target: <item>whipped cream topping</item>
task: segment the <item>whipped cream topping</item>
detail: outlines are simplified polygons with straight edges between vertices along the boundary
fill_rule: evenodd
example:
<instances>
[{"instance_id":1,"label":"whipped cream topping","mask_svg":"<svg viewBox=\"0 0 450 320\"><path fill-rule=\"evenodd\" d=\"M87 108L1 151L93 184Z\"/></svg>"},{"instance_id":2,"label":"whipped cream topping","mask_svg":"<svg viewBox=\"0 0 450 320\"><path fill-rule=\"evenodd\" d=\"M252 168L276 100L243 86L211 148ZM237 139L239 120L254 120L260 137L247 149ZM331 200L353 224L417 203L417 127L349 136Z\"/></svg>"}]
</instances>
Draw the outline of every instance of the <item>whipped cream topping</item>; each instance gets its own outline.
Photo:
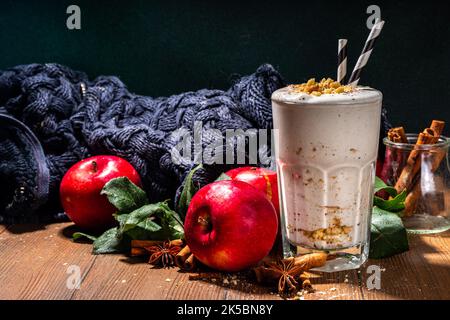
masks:
<instances>
[{"instance_id":1,"label":"whipped cream topping","mask_svg":"<svg viewBox=\"0 0 450 320\"><path fill-rule=\"evenodd\" d=\"M296 104L346 104L366 103L378 100L382 97L381 92L368 86L357 86L352 92L335 94L324 94L317 96L303 92L294 91L289 86L276 90L272 95L272 100L282 102Z\"/></svg>"}]
</instances>

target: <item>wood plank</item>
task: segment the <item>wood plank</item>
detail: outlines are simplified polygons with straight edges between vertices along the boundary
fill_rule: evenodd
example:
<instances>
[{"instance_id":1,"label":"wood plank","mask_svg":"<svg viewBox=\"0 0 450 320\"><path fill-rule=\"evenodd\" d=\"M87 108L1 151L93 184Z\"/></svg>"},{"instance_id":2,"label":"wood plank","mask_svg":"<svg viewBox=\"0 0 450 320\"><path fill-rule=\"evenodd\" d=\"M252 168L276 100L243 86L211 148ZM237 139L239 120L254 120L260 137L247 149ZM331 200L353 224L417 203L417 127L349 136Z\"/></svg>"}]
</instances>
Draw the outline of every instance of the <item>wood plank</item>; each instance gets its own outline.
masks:
<instances>
[{"instance_id":1,"label":"wood plank","mask_svg":"<svg viewBox=\"0 0 450 320\"><path fill-rule=\"evenodd\" d=\"M182 286L187 280L187 274L180 273L174 268L153 270L151 266L141 261L135 259L131 260L122 255L117 254L115 255L99 255L96 260L87 276L83 282L80 289L75 292L73 299L166 299L170 291L179 286Z\"/></svg>"},{"instance_id":2,"label":"wood plank","mask_svg":"<svg viewBox=\"0 0 450 320\"><path fill-rule=\"evenodd\" d=\"M288 298L290 299L319 300L357 300L362 299L362 295L358 285L357 273L354 269L346 272L332 273L310 272L311 278L310 278L314 291L309 293L305 292L303 294ZM225 299L233 300L260 299L282 299L273 288L265 288L260 286L252 285L244 280L238 280L235 286L227 286L227 290L225 293Z\"/></svg>"},{"instance_id":3,"label":"wood plank","mask_svg":"<svg viewBox=\"0 0 450 320\"><path fill-rule=\"evenodd\" d=\"M281 299L271 289L252 284L243 275L217 274L194 281L189 279L189 274L180 272L176 268L155 270L142 260L121 255L105 255L95 256L91 254L92 245L75 243L66 237L70 223L45 226L12 226L7 229L3 226L0 231L0 299L253 299ZM359 270L335 273L319 273L311 280L316 292L302 296L305 300L322 299L450 299L450 293L447 289L450 284L450 232L434 236L411 236L409 252L382 260L371 260ZM381 290L368 290L366 286L367 276L366 268L373 264L379 265L383 271L381 279ZM71 290L67 288L66 283L68 277L67 268L71 265L79 265L83 278L80 290Z\"/></svg>"},{"instance_id":4,"label":"wood plank","mask_svg":"<svg viewBox=\"0 0 450 320\"><path fill-rule=\"evenodd\" d=\"M373 260L369 262L380 266L383 271L381 275L381 290L369 290L363 285L363 294L365 299L450 299L450 292L448 288L450 284L450 231L440 235L421 236L415 235L410 235L410 251L390 258L379 260ZM366 283L367 275L363 275L363 283Z\"/></svg>"},{"instance_id":5,"label":"wood plank","mask_svg":"<svg viewBox=\"0 0 450 320\"><path fill-rule=\"evenodd\" d=\"M363 299L362 293L359 286L359 281L358 279L359 275L358 270L350 270L348 271L329 273L312 273L318 277L311 278L311 282L315 291L311 294L307 294L303 296L305 300L359 300Z\"/></svg>"},{"instance_id":6,"label":"wood plank","mask_svg":"<svg viewBox=\"0 0 450 320\"><path fill-rule=\"evenodd\" d=\"M248 275L243 274L205 273L197 280L189 280L189 274L181 272L175 268L169 269L154 269L141 260L128 258L122 255L102 255L97 258L81 287L74 295L73 299L188 299L192 300L201 299L249 300L272 299L281 299L272 289L255 284L248 280ZM311 279L317 292L310 294L306 294L304 299L362 299L362 295L358 286L357 271L351 271L332 274L324 273L320 277Z\"/></svg>"},{"instance_id":7,"label":"wood plank","mask_svg":"<svg viewBox=\"0 0 450 320\"><path fill-rule=\"evenodd\" d=\"M74 292L66 286L68 277L67 270L70 265L78 265L83 276L88 272L90 267L95 260L95 256L91 256L91 246L78 244L71 241L64 235L70 223L43 226L39 225L14 225L2 233L0 237L0 289L0 299L70 299Z\"/></svg>"},{"instance_id":8,"label":"wood plank","mask_svg":"<svg viewBox=\"0 0 450 320\"><path fill-rule=\"evenodd\" d=\"M205 277L198 280L189 280L189 273L180 272L177 268L165 269L154 269L149 265L141 260L128 258L122 255L102 255L97 258L88 275L84 280L80 290L77 290L73 297L75 299L189 299L229 299L229 290L240 290L239 299L267 299L274 298L267 289L245 282L239 281L235 286L231 275L226 285L220 277Z\"/></svg>"},{"instance_id":9,"label":"wood plank","mask_svg":"<svg viewBox=\"0 0 450 320\"><path fill-rule=\"evenodd\" d=\"M192 291L196 291L198 286L195 282L206 285L210 288L216 287L221 288L222 299L227 300L259 300L263 299L267 300L276 299L281 299L273 288L264 286L257 284L252 271L246 271L248 272L230 273L213 272L204 274L206 277L193 281L188 285ZM208 276L210 274L213 276Z\"/></svg>"}]
</instances>

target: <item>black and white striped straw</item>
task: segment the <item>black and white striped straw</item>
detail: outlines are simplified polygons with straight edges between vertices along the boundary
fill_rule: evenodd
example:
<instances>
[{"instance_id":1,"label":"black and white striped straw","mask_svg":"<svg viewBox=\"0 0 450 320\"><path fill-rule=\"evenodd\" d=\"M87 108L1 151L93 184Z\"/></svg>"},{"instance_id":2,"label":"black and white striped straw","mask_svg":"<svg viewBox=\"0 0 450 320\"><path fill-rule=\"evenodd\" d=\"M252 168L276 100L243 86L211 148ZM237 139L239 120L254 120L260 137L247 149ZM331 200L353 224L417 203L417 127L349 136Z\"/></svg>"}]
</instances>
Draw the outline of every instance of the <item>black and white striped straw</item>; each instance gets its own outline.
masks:
<instances>
[{"instance_id":1,"label":"black and white striped straw","mask_svg":"<svg viewBox=\"0 0 450 320\"><path fill-rule=\"evenodd\" d=\"M339 39L338 42L338 62L337 77L337 81L343 84L344 81L346 76L347 70L347 39Z\"/></svg>"},{"instance_id":2,"label":"black and white striped straw","mask_svg":"<svg viewBox=\"0 0 450 320\"><path fill-rule=\"evenodd\" d=\"M367 63L370 56L374 47L374 44L382 30L384 23L384 21L377 20L372 28L363 48L361 55L360 55L351 75L349 79L348 84L352 86L352 87L356 87L360 79L361 72Z\"/></svg>"}]
</instances>

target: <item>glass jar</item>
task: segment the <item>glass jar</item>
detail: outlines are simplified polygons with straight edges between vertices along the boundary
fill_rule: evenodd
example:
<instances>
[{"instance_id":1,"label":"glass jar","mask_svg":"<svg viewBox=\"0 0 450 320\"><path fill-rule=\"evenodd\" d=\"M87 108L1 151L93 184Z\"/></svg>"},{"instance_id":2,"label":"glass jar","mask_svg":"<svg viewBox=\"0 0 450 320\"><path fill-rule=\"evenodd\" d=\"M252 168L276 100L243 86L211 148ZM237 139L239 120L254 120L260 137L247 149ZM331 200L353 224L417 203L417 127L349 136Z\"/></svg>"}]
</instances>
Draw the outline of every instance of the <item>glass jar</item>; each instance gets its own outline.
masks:
<instances>
[{"instance_id":1,"label":"glass jar","mask_svg":"<svg viewBox=\"0 0 450 320\"><path fill-rule=\"evenodd\" d=\"M381 177L388 185L394 186L399 178L407 172L410 176L410 182L407 186L407 196L405 202L405 208L403 212L403 221L405 226L409 232L422 234L443 232L450 229L450 176L449 153L450 139L442 135L436 144L419 145L415 146L418 136L417 134L406 134L408 143L395 143L386 138L383 141L386 146L386 152ZM407 161L413 149L418 155L415 162Z\"/></svg>"}]
</instances>

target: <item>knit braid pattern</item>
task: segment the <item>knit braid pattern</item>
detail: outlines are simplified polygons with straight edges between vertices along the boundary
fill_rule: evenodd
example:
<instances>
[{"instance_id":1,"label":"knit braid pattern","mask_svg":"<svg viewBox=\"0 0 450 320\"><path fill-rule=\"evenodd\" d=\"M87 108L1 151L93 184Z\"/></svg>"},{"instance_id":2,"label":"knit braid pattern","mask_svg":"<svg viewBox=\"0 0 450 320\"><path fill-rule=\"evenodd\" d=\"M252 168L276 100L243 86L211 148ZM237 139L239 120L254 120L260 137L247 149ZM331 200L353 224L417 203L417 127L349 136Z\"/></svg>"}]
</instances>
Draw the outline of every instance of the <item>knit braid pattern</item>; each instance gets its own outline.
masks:
<instances>
[{"instance_id":1,"label":"knit braid pattern","mask_svg":"<svg viewBox=\"0 0 450 320\"><path fill-rule=\"evenodd\" d=\"M202 147L206 147L215 138L209 129L217 129L224 134L226 130L271 129L272 123L270 95L275 90L285 85L282 76L270 65L266 64L259 67L254 74L240 78L226 91L205 89L166 97L154 98L130 93L124 83L114 76L101 76L90 82L87 75L57 64L32 64L19 66L0 72L0 111L12 116L26 124L37 136L43 147L50 173L50 201L57 202L58 187L64 173L75 163L85 157L98 154L113 154L127 159L140 173L145 188L151 200L173 199L187 174L195 165L192 159L183 159L178 164L172 161L171 150L184 137L173 133L180 128L192 134L195 122L202 122ZM194 177L195 183L203 185L209 182L229 166L211 164L198 171Z\"/></svg>"}]
</instances>

